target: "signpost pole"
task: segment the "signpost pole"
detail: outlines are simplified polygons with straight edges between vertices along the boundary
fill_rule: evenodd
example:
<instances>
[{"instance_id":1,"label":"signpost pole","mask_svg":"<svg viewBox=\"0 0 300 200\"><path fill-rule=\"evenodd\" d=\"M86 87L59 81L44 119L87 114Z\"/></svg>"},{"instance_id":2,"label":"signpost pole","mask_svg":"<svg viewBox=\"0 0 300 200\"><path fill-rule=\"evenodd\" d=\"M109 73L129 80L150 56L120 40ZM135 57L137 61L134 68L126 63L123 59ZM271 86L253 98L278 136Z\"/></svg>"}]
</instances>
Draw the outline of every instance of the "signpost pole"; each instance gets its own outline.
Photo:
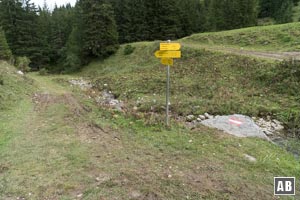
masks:
<instances>
[{"instance_id":1,"label":"signpost pole","mask_svg":"<svg viewBox=\"0 0 300 200\"><path fill-rule=\"evenodd\" d=\"M168 65L167 68L167 77L166 92L166 124L168 128L170 126L169 119L169 108L170 96L169 91L170 93L170 65ZM168 40L168 43L172 42L170 41L172 40Z\"/></svg>"},{"instance_id":2,"label":"signpost pole","mask_svg":"<svg viewBox=\"0 0 300 200\"><path fill-rule=\"evenodd\" d=\"M176 58L181 58L181 51L179 51L181 47L181 44L179 43L171 43L171 39L170 41L169 39L167 43L160 43L160 50L155 52L155 57L160 58L163 65L167 66L166 71L167 80L166 81L166 126L169 127L170 127L169 109L170 107L170 66L173 66L173 59Z\"/></svg>"}]
</instances>

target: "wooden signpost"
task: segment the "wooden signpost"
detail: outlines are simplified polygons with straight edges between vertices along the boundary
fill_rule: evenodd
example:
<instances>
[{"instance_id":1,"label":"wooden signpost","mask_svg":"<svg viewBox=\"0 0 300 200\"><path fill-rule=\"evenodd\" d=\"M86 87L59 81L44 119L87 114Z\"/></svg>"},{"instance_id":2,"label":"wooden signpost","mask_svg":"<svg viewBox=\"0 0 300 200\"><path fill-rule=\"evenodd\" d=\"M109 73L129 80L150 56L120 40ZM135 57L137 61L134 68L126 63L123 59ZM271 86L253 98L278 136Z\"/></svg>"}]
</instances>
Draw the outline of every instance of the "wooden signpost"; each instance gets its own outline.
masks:
<instances>
[{"instance_id":1,"label":"wooden signpost","mask_svg":"<svg viewBox=\"0 0 300 200\"><path fill-rule=\"evenodd\" d=\"M169 119L169 107L170 103L169 99L170 87L170 66L173 66L174 64L173 58L181 58L181 51L179 51L181 47L180 43L171 43L170 39L168 42L169 43L160 43L160 50L155 52L155 57L160 58L161 58L161 62L162 64L167 66L167 75L166 94L166 124L168 128L170 126Z\"/></svg>"}]
</instances>

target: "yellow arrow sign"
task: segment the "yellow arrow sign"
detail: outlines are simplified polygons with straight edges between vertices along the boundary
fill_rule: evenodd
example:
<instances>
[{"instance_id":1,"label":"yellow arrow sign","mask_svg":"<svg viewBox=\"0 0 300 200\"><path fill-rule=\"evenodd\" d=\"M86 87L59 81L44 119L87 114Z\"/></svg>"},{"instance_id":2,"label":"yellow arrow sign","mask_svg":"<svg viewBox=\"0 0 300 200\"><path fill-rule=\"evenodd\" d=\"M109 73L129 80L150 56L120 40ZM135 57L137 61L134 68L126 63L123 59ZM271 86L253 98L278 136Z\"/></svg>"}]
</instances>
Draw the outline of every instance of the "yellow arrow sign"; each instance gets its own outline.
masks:
<instances>
[{"instance_id":1,"label":"yellow arrow sign","mask_svg":"<svg viewBox=\"0 0 300 200\"><path fill-rule=\"evenodd\" d=\"M181 51L156 51L155 54L156 57L159 58L181 58Z\"/></svg>"},{"instance_id":2,"label":"yellow arrow sign","mask_svg":"<svg viewBox=\"0 0 300 200\"><path fill-rule=\"evenodd\" d=\"M170 50L177 51L175 50L180 50L181 46L181 44L179 43L160 43L160 50L165 50L165 51Z\"/></svg>"},{"instance_id":3,"label":"yellow arrow sign","mask_svg":"<svg viewBox=\"0 0 300 200\"><path fill-rule=\"evenodd\" d=\"M174 62L172 58L162 58L161 61L162 64L165 65L173 66Z\"/></svg>"}]
</instances>

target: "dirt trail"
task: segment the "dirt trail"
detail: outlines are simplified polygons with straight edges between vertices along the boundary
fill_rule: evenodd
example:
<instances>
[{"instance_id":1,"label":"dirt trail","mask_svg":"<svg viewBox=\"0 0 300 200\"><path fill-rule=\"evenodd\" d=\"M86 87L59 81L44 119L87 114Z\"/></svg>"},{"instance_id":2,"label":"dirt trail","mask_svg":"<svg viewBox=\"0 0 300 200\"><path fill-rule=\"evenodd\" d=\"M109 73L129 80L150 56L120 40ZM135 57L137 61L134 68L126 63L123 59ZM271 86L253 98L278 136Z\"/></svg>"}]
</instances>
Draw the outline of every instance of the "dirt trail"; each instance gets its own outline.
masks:
<instances>
[{"instance_id":1,"label":"dirt trail","mask_svg":"<svg viewBox=\"0 0 300 200\"><path fill-rule=\"evenodd\" d=\"M184 43L185 48L186 47L195 48L203 48L212 51L216 51L221 52L234 54L239 55L251 56L266 59L268 59L280 61L293 59L298 60L300 60L300 52L274 52L260 51L248 50L235 48L229 47L211 46L199 44Z\"/></svg>"}]
</instances>

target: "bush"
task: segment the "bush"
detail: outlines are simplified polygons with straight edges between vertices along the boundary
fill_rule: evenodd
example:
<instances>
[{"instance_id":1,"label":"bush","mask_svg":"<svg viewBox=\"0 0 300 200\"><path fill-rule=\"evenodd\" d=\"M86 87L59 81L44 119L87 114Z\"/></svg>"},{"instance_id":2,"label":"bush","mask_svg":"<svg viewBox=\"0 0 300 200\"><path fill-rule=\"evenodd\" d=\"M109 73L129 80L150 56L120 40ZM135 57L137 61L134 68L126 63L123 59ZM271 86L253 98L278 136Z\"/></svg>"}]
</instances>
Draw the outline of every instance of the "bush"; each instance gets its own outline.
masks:
<instances>
[{"instance_id":1,"label":"bush","mask_svg":"<svg viewBox=\"0 0 300 200\"><path fill-rule=\"evenodd\" d=\"M48 70L46 68L42 68L39 72L39 74L43 76L48 74Z\"/></svg>"},{"instance_id":2,"label":"bush","mask_svg":"<svg viewBox=\"0 0 300 200\"><path fill-rule=\"evenodd\" d=\"M30 67L29 66L30 62L31 62L29 58L24 56L25 57L17 57L16 60L16 67L23 72L27 72L30 71Z\"/></svg>"},{"instance_id":3,"label":"bush","mask_svg":"<svg viewBox=\"0 0 300 200\"><path fill-rule=\"evenodd\" d=\"M135 49L136 48L130 45L126 45L124 49L124 55L129 55L133 53Z\"/></svg>"}]
</instances>

